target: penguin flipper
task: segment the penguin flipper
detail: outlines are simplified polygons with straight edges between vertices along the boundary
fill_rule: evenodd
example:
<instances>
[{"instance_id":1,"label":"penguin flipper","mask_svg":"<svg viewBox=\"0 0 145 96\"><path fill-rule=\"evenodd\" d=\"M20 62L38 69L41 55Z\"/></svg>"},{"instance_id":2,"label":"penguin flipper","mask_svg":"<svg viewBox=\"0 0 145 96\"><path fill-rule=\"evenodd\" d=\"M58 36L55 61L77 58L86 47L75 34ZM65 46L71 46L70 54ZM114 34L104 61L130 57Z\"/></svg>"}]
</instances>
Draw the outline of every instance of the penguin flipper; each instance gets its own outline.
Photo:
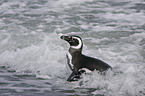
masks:
<instances>
[{"instance_id":1,"label":"penguin flipper","mask_svg":"<svg viewBox=\"0 0 145 96\"><path fill-rule=\"evenodd\" d=\"M79 78L80 80L80 74L73 69L73 71L67 80L67 81L71 82L72 81L78 81Z\"/></svg>"}]
</instances>

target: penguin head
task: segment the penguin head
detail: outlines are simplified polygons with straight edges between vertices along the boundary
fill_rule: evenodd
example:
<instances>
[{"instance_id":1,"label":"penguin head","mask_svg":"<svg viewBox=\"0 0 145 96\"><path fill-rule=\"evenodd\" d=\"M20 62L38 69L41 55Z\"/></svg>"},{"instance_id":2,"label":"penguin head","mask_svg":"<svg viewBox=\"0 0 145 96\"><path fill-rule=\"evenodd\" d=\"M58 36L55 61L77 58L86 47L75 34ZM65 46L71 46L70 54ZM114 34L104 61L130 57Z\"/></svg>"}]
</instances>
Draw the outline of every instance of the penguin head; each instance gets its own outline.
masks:
<instances>
[{"instance_id":1,"label":"penguin head","mask_svg":"<svg viewBox=\"0 0 145 96\"><path fill-rule=\"evenodd\" d=\"M69 43L71 48L78 49L82 49L83 44L82 39L78 36L73 35L69 36L65 36L63 34L60 38L68 42Z\"/></svg>"}]
</instances>

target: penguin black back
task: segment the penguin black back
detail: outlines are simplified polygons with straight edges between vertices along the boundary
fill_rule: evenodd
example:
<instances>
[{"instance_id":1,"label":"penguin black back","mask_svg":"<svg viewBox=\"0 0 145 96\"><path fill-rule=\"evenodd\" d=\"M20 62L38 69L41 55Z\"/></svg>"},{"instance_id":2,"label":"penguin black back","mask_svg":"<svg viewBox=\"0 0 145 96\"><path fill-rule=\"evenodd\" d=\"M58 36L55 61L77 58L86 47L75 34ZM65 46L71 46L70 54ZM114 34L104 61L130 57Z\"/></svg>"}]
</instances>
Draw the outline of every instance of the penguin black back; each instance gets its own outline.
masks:
<instances>
[{"instance_id":1,"label":"penguin black back","mask_svg":"<svg viewBox=\"0 0 145 96\"><path fill-rule=\"evenodd\" d=\"M97 70L101 72L103 72L110 68L111 68L111 66L104 62L98 59L92 57L86 56L82 54L83 43L82 39L78 36L73 35L71 36L63 36L65 35L61 36L61 40L62 39L66 41L70 44L70 46L67 56L67 62L69 66L72 71L72 73L67 80L68 81L75 81L79 79L81 74L82 73L87 72L83 69L87 69L88 72L88 70L90 71Z\"/></svg>"}]
</instances>

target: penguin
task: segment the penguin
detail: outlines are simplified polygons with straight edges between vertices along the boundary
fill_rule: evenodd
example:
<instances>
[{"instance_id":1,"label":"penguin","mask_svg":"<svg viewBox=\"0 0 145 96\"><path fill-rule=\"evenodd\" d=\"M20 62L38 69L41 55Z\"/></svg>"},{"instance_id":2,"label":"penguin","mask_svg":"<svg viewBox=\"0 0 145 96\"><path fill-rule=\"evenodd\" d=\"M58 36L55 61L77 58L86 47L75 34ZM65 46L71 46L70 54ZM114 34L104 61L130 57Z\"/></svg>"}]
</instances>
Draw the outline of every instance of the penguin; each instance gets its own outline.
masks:
<instances>
[{"instance_id":1,"label":"penguin","mask_svg":"<svg viewBox=\"0 0 145 96\"><path fill-rule=\"evenodd\" d=\"M92 57L87 56L83 54L82 53L83 46L83 42L81 38L81 37L74 35L67 36L63 35L60 38L66 41L70 44L70 47L68 51L68 54L66 55L67 59L67 63L69 67L72 72L70 76L68 77L67 81L71 82L72 81L77 81L79 80L82 73L89 73L95 70L97 70L101 73L103 73L107 71L108 69L112 69L112 67L103 61Z\"/></svg>"}]
</instances>

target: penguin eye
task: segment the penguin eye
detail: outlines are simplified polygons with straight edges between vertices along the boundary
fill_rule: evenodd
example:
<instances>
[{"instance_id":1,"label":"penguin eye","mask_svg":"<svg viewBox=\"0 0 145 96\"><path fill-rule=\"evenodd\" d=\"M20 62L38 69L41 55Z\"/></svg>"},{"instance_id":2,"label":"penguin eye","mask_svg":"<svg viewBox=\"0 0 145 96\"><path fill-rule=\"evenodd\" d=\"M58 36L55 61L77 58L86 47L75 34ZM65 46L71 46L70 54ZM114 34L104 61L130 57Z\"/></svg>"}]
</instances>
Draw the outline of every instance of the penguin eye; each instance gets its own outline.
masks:
<instances>
[{"instance_id":1,"label":"penguin eye","mask_svg":"<svg viewBox=\"0 0 145 96\"><path fill-rule=\"evenodd\" d=\"M74 40L76 39L72 37L72 40Z\"/></svg>"}]
</instances>

